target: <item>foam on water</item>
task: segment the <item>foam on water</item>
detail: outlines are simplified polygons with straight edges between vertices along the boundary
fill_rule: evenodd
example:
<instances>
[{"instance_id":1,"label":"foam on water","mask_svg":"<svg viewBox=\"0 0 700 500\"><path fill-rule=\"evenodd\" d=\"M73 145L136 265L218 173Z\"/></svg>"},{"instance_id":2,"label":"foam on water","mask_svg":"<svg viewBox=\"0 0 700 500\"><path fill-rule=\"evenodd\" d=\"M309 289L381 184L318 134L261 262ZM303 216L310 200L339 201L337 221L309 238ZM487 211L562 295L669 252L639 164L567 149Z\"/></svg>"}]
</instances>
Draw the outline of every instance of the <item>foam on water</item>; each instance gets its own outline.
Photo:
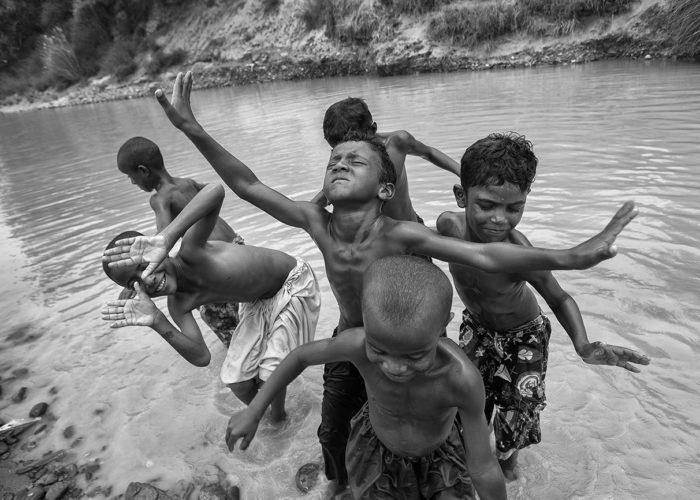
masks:
<instances>
[{"instance_id":1,"label":"foam on water","mask_svg":"<svg viewBox=\"0 0 700 500\"><path fill-rule=\"evenodd\" d=\"M547 385L548 405L542 416L543 442L521 453L522 479L508 486L511 498L699 498L697 473L700 402L697 391L699 306L700 124L700 66L666 63L640 64L615 62L570 67L402 77L329 79L194 92L194 110L213 136L256 170L261 179L296 199L309 199L320 187L329 149L320 132L326 106L349 95L365 96L382 131L403 128L458 159L468 144L494 130L518 130L532 140L541 163L521 227L535 245L559 248L584 240L603 226L622 200L636 199L641 213L618 240L620 255L590 270L556 274L580 306L591 338L638 349L653 359L637 376L618 369L586 366L578 359L563 329L554 320ZM95 484L111 485L117 494L131 481L157 481L162 488L174 488L179 481L209 482L226 476L241 486L245 498L299 498L292 479L298 466L321 457L315 433L319 422L322 370L315 366L292 384L288 393L289 421L277 429L265 419L249 451L228 453L222 440L229 415L243 407L217 379L224 350L209 330L204 333L214 356L209 368L191 367L150 330L138 328L111 330L98 318L101 305L119 292L101 273L100 253L113 234L129 228L151 233L155 227L146 196L116 170L116 150L126 138L141 134L159 143L171 173L216 183L218 178L192 145L166 122L155 100L138 100L0 116L0 305L4 314L0 330L1 416L23 418L34 403L47 400L58 420L52 431L27 458L70 445L61 431L71 424L82 439L74 448L80 459L99 458L103 463ZM228 192L221 215L252 244L274 247L309 260L320 279L324 302L316 338L329 337L338 315L317 248L301 230L285 227ZM407 166L415 208L431 224L443 210L457 210L450 188L458 179L412 158ZM13 405L8 396L24 385L29 388L27 401ZM323 483L304 498L322 498ZM11 372L24 366L30 370L26 378ZM458 319L462 308L456 299L452 308ZM456 339L456 320L447 333Z\"/></svg>"}]
</instances>

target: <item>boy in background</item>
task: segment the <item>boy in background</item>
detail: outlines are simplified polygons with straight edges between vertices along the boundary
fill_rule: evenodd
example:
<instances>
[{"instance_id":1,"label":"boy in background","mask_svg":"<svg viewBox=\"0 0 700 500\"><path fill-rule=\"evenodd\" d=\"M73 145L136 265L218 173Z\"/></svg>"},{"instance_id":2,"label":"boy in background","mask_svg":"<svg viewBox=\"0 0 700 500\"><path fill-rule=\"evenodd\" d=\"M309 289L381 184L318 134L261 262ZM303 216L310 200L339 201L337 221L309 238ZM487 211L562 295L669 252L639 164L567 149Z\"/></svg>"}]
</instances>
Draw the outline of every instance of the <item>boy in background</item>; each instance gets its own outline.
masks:
<instances>
[{"instance_id":1,"label":"boy in background","mask_svg":"<svg viewBox=\"0 0 700 500\"><path fill-rule=\"evenodd\" d=\"M149 201L156 218L156 232L163 231L204 186L193 179L172 177L166 169L160 149L154 142L146 138L137 136L129 139L122 144L117 155L117 164L119 171L128 176L132 183L147 192L154 192ZM198 309L202 318L220 340L228 347L239 320L239 306L234 301L214 304L204 304ZM211 240L245 244L243 239L219 216L209 238ZM119 297L128 298L133 296L133 291L128 291Z\"/></svg>"},{"instance_id":2,"label":"boy in background","mask_svg":"<svg viewBox=\"0 0 700 500\"><path fill-rule=\"evenodd\" d=\"M332 213L314 203L292 200L260 181L251 169L226 150L207 133L193 115L190 104L192 73L176 76L171 102L160 89L154 94L171 122L187 136L231 189L238 195L285 224L305 230L317 245L324 259L326 274L339 308L339 321L333 336L363 325L361 303L364 272L372 262L386 256L418 254L480 268L488 272L512 272L536 269L565 269L590 267L615 255L614 239L636 215L634 203L625 203L602 232L582 244L567 250L536 249L501 243L483 245L441 236L418 223L391 219L382 213L383 204L393 197L396 178L394 166L382 143L373 138L347 137L332 150L324 178L323 193L334 208ZM347 487L345 455L351 417L357 413L367 399L362 378L352 363L342 361L325 364L321 422L318 433L324 458L326 478L333 481L337 494Z\"/></svg>"},{"instance_id":3,"label":"boy in background","mask_svg":"<svg viewBox=\"0 0 700 500\"><path fill-rule=\"evenodd\" d=\"M367 268L363 282L362 301L364 327L352 329L334 338L309 343L294 350L279 366L247 409L231 417L226 434L227 445L231 451L241 437L240 449L246 449L253 438L262 415L278 391L282 390L308 366L342 361L353 363L365 382L368 400L352 421L346 456L350 487L354 499L394 499L473 498L472 481L481 499L506 499L504 479L489 446L487 425L483 417L484 393L479 373L453 341L441 337L450 318L452 287L444 273L432 263L409 255L380 258Z\"/></svg>"},{"instance_id":4,"label":"boy in background","mask_svg":"<svg viewBox=\"0 0 700 500\"><path fill-rule=\"evenodd\" d=\"M573 298L563 290L551 272L534 270L514 273L486 273L473 267L451 262L449 267L457 291L465 306L460 332L460 345L480 370L486 391L486 417L489 422L492 415L498 458L506 478L512 480L518 477L517 462L518 450L541 441L539 415L545 405L545 378L551 326L547 317L542 314L534 292L527 286L528 282L545 300L569 336L578 354L585 363L618 366L634 372L640 371L629 363L649 364L648 358L630 349L588 340L579 308ZM455 199L464 212L445 212L436 220L439 234L477 243L504 242L516 246L531 247L525 235L514 229L521 219L538 164L531 143L522 136L511 133L491 135L474 143L463 154L461 166L461 185L454 185Z\"/></svg>"},{"instance_id":5,"label":"boy in background","mask_svg":"<svg viewBox=\"0 0 700 500\"><path fill-rule=\"evenodd\" d=\"M209 240L224 198L224 189L219 185L204 187L172 222L154 237L147 237L121 234L109 244L103 255L103 267L107 275L119 285L135 289L136 297L109 302L102 312L102 319L113 322L111 327L148 326L157 332L185 359L196 366L207 366L210 360L210 354L191 311L204 303L231 301L242 303L240 321L235 331L221 370L221 378L241 401L248 404L280 361L294 348L313 339L320 306L320 295L316 279L309 265L282 252L266 248ZM286 417L284 406L285 395L282 391L272 404L272 420L279 421ZM170 315L177 326L173 325L150 299L157 296L167 296ZM177 256L168 257L168 253L181 236L183 241Z\"/></svg>"},{"instance_id":6,"label":"boy in background","mask_svg":"<svg viewBox=\"0 0 700 500\"><path fill-rule=\"evenodd\" d=\"M377 139L384 145L396 171L396 180L393 198L385 202L382 210L383 214L396 220L424 222L414 211L410 198L407 175L405 168L405 160L407 155L418 156L432 163L438 167L459 176L460 164L440 151L417 140L409 132L402 130L391 132L377 132L377 126L365 101L361 98L349 97L330 105L324 116L323 127L324 137L332 149L350 133L354 133ZM328 201L321 192L312 201L325 205Z\"/></svg>"}]
</instances>

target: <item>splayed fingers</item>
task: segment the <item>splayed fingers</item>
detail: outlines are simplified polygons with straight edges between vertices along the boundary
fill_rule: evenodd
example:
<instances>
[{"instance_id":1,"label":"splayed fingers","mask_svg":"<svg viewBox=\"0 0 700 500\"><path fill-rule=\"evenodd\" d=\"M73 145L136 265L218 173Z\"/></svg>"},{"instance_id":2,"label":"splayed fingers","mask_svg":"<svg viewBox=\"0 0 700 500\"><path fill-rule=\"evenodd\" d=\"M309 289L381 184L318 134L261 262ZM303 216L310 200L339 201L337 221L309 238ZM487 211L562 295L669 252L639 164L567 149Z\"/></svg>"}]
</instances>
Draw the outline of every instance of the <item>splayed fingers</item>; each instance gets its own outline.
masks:
<instances>
[{"instance_id":1,"label":"splayed fingers","mask_svg":"<svg viewBox=\"0 0 700 500\"><path fill-rule=\"evenodd\" d=\"M155 95L157 100L173 125L179 129L184 129L188 127L198 125L191 109L190 96L193 80L192 73L188 71L186 74L178 73L173 86L173 91L170 102L161 88L155 91Z\"/></svg>"},{"instance_id":2,"label":"splayed fingers","mask_svg":"<svg viewBox=\"0 0 700 500\"><path fill-rule=\"evenodd\" d=\"M614 257L617 253L617 249L614 243L617 237L620 233L636 216L639 213L633 201L628 201L619 209L607 225L603 231L575 248L577 255L577 267L583 269L593 266L604 260Z\"/></svg>"},{"instance_id":3,"label":"splayed fingers","mask_svg":"<svg viewBox=\"0 0 700 500\"><path fill-rule=\"evenodd\" d=\"M648 357L631 349L619 346L606 344L599 342L595 342L590 345L591 349L588 353L582 355L582 359L589 364L601 365L618 366L635 373L639 373L641 371L631 363L642 365L647 365L651 362Z\"/></svg>"}]
</instances>

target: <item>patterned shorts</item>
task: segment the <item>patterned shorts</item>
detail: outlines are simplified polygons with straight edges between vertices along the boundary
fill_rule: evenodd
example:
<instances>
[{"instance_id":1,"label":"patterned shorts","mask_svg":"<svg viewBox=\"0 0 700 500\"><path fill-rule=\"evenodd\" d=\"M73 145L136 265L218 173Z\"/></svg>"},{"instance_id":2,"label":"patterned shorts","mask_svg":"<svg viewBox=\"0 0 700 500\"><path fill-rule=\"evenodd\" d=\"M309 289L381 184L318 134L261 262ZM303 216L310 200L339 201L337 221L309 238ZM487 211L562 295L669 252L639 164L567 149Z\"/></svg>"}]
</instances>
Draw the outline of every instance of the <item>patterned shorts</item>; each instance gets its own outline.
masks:
<instances>
[{"instance_id":1,"label":"patterned shorts","mask_svg":"<svg viewBox=\"0 0 700 500\"><path fill-rule=\"evenodd\" d=\"M551 325L549 319L541 314L532 320L518 327L500 332L483 326L465 309L460 330L460 346L479 369L485 386L487 420L492 414L498 459L508 458L514 451L541 442L541 435L539 414L546 405L545 380Z\"/></svg>"}]
</instances>

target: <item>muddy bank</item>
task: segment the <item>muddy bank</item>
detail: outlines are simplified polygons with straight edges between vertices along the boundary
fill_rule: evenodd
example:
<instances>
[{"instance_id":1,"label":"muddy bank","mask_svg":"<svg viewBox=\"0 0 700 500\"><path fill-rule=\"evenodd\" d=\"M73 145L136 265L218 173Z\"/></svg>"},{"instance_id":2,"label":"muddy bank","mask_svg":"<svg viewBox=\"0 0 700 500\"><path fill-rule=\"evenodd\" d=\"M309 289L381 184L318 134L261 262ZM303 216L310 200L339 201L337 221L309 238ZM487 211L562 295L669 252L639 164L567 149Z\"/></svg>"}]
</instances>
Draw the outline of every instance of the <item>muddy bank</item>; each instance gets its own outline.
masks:
<instances>
[{"instance_id":1,"label":"muddy bank","mask_svg":"<svg viewBox=\"0 0 700 500\"><path fill-rule=\"evenodd\" d=\"M579 64L604 59L640 59L677 58L671 47L666 43L623 35L610 35L602 38L571 43L559 42L535 48L527 47L508 53L481 57L468 54L463 51L430 45L420 41L407 42L404 46L393 44L375 50L341 51L320 56L311 56L301 50L294 54L275 50L250 52L236 62L199 62L163 73L154 79L142 76L121 83L111 76L91 79L88 83L74 86L60 92L53 90L32 93L27 96L11 96L0 101L0 112L17 112L35 109L51 108L149 96L159 87L168 88L178 70L192 70L195 74L195 88L209 88L251 84L281 80L297 80L341 76L364 75L388 76L430 72L478 71L549 65Z\"/></svg>"}]
</instances>

